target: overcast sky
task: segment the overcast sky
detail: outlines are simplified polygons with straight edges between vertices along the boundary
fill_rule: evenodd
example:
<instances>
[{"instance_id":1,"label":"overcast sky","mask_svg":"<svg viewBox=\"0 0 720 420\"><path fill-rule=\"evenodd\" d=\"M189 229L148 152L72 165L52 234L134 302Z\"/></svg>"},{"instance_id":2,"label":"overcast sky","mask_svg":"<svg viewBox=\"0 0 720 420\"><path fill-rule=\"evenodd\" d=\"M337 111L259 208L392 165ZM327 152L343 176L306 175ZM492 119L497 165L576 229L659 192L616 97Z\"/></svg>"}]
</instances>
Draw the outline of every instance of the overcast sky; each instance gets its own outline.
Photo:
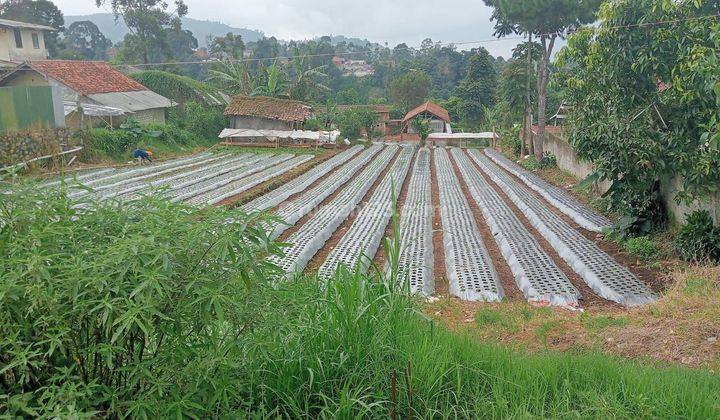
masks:
<instances>
[{"instance_id":1,"label":"overcast sky","mask_svg":"<svg viewBox=\"0 0 720 420\"><path fill-rule=\"evenodd\" d=\"M260 30L268 36L273 35L281 39L306 39L329 34L363 38L383 44L387 43L391 47L401 42L416 46L424 39L429 37L435 41L450 42L466 42L492 39L491 9L485 6L481 0L381 0L377 1L359 0L185 0L189 8L189 17L217 21L233 26ZM96 8L93 0L54 0L65 15L72 15L105 12L109 9ZM510 50L519 41L506 40L476 44L460 45L463 50L483 45L494 55L507 56Z\"/></svg>"}]
</instances>

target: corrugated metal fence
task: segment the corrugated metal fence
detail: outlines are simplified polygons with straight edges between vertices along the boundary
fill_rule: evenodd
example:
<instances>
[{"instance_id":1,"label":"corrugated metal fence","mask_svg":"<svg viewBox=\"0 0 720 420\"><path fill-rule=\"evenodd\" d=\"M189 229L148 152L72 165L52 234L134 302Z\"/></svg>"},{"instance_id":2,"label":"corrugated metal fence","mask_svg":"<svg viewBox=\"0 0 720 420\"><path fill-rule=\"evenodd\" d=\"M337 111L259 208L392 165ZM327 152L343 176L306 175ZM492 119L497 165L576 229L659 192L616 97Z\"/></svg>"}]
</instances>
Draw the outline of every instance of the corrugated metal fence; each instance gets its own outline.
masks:
<instances>
[{"instance_id":1,"label":"corrugated metal fence","mask_svg":"<svg viewBox=\"0 0 720 420\"><path fill-rule=\"evenodd\" d=\"M11 87L0 87L0 131L13 131L34 128L56 127L56 122L53 101L53 94L50 86L13 86Z\"/></svg>"}]
</instances>

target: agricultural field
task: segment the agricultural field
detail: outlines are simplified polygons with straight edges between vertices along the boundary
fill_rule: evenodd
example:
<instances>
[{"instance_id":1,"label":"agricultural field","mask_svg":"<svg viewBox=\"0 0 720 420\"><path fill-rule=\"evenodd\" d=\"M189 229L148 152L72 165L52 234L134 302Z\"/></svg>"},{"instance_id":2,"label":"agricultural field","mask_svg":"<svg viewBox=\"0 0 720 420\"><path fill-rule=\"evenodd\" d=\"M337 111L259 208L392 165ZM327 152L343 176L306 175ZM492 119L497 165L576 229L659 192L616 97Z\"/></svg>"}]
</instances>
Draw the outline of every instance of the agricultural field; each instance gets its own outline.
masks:
<instances>
[{"instance_id":1,"label":"agricultural field","mask_svg":"<svg viewBox=\"0 0 720 420\"><path fill-rule=\"evenodd\" d=\"M144 166L92 169L41 181L2 184L0 253L5 263L0 271L0 364L0 413L18 417L227 417L340 418L476 417L481 412L493 417L717 418L717 330L717 269L688 270L669 291L652 271L616 248L598 233L609 221L564 192L488 149L433 148L377 143L315 153L281 150L236 149L207 152Z\"/></svg>"},{"instance_id":2,"label":"agricultural field","mask_svg":"<svg viewBox=\"0 0 720 420\"><path fill-rule=\"evenodd\" d=\"M445 292L461 301L474 302L526 301L536 306L554 306L572 310L587 309L600 303L632 308L657 300L651 273L625 265L623 259L616 259L598 234L611 223L608 219L582 204L565 191L546 182L491 149L427 148L405 145L376 143L366 147L361 145L324 154L324 158L290 152L230 151L208 152L141 167L97 169L41 183L42 188L56 188L64 181L72 186L69 195L80 209L89 201L133 201L146 194L160 195L172 201L197 206L228 204L248 213L267 212L276 217L265 225L272 238L287 244L282 255L269 258L291 277L297 273L317 273L322 280L332 277L340 265L366 273L371 267L390 270L380 251L382 240L390 230L393 211L397 211L400 242L397 269L411 293L427 296Z\"/></svg>"}]
</instances>

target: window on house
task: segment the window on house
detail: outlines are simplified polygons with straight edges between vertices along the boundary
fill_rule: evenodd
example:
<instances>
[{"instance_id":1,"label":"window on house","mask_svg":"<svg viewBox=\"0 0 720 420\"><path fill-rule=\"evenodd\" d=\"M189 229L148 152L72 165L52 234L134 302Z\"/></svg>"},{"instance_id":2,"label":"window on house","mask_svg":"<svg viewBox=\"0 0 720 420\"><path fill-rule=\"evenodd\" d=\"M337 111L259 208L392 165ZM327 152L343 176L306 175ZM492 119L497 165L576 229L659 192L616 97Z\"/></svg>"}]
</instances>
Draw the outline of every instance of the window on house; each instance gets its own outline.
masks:
<instances>
[{"instance_id":1,"label":"window on house","mask_svg":"<svg viewBox=\"0 0 720 420\"><path fill-rule=\"evenodd\" d=\"M19 48L23 48L22 35L21 30L15 28L14 33L16 48L21 49Z\"/></svg>"},{"instance_id":2,"label":"window on house","mask_svg":"<svg viewBox=\"0 0 720 420\"><path fill-rule=\"evenodd\" d=\"M37 33L32 33L32 39L33 47L34 49L38 49L40 48L39 37Z\"/></svg>"}]
</instances>

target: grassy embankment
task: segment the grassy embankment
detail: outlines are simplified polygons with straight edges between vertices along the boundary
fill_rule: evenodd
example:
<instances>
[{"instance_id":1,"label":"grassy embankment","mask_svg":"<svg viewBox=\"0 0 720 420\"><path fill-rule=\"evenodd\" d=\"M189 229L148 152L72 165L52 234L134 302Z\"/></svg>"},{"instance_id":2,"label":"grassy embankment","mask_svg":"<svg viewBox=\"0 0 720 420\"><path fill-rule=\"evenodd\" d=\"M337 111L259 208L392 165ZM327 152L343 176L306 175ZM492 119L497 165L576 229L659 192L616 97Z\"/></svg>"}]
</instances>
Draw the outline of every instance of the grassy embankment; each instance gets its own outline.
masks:
<instances>
[{"instance_id":1,"label":"grassy embankment","mask_svg":"<svg viewBox=\"0 0 720 420\"><path fill-rule=\"evenodd\" d=\"M594 353L568 354L544 351L529 355L444 329L420 313L419 303L395 288L393 279L340 273L324 287L308 276L272 284L278 273L271 265L257 263L278 250L258 227L259 218L216 207L199 212L161 200L95 204L78 214L62 193L39 192L31 187L20 189L0 201L0 403L0 415L67 417L75 415L169 417L248 417L252 414L292 417L387 418L396 410L398 417L557 417L638 418L663 417L708 418L720 415L717 393L720 377L709 372L678 367L655 367Z\"/></svg>"}]
</instances>

